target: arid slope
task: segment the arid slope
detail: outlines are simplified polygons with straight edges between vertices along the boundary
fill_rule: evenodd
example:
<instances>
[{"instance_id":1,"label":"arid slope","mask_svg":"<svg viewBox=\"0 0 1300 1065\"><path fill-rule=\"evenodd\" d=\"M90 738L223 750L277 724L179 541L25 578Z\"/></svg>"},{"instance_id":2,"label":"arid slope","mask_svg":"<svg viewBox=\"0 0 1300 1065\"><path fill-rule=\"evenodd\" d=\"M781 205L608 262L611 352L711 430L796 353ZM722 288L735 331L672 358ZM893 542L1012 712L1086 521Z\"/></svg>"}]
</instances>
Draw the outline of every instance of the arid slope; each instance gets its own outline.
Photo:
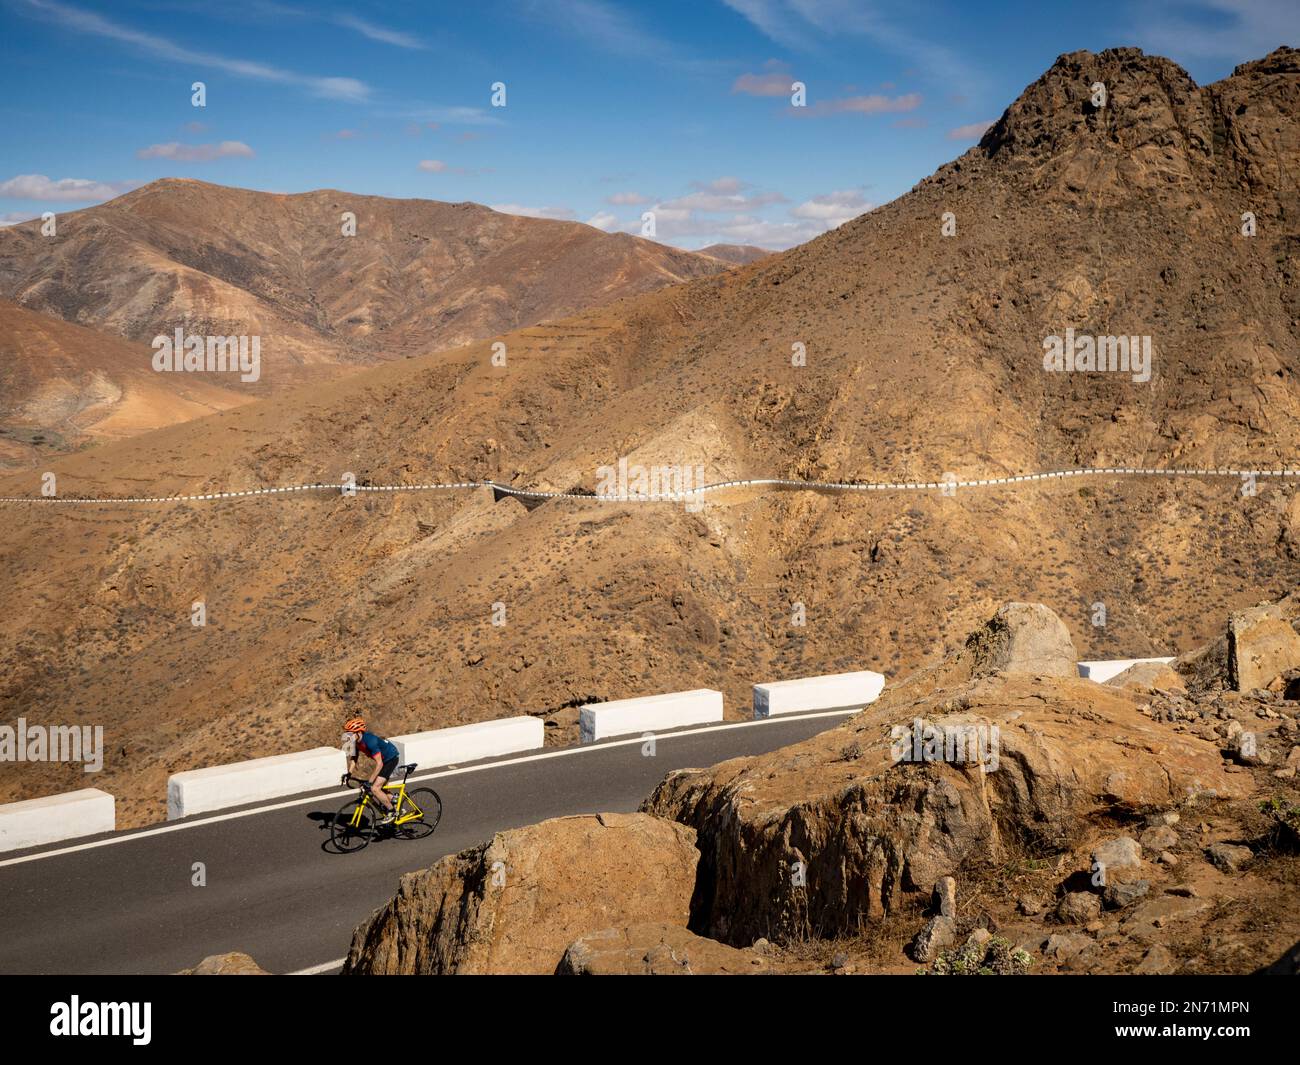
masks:
<instances>
[{"instance_id":1,"label":"arid slope","mask_svg":"<svg viewBox=\"0 0 1300 1065\"><path fill-rule=\"evenodd\" d=\"M365 484L485 479L550 489L596 488L600 467L618 462L704 466L709 481L750 474L844 480L989 476L1079 465L1294 466L1300 434L1295 174L1300 153L1300 60L1286 49L1202 89L1169 61L1125 49L1063 56L975 147L901 198L806 245L741 268L505 335L507 366L493 366L487 341L402 362L55 461L62 493L165 493L335 480L350 470ZM723 688L731 715L744 713L752 682L856 668L903 672L951 649L944 635L972 630L1002 600L1041 600L1061 615L1084 658L1184 651L1210 638L1213 617L1289 590L1300 571L1300 510L1293 483L1263 482L1253 496L1229 480L1073 481L957 493L720 494L699 514L674 505L553 501L534 508L479 492L298 496L138 507L37 505L6 509L0 565L0 717L106 723L112 748L98 784L117 793L127 821L161 816L167 772L336 740L339 718L358 711L391 733L525 712L545 716L556 738L572 739L576 703L691 687ZM1153 378L1043 371L1043 338L1065 330L1153 337ZM2 778L7 798L85 786L74 768L16 767ZM0 495L35 494L35 476L0 478ZM1108 84L1108 106L1092 108L1090 85ZM191 603L202 599L209 625L190 626ZM1256 215L1256 236L1240 235L1244 211ZM957 221L954 237L940 234L945 211ZM342 299L328 320L351 315Z\"/></svg>"}]
</instances>

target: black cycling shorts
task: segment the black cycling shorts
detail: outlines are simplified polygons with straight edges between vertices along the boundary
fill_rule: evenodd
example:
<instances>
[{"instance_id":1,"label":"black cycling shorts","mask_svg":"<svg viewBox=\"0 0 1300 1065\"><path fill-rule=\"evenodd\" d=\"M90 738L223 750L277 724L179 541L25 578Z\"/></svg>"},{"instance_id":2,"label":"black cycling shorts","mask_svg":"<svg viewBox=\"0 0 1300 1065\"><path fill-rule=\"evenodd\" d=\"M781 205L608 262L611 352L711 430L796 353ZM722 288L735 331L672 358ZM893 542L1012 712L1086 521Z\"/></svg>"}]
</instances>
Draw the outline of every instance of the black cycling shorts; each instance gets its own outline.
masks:
<instances>
[{"instance_id":1,"label":"black cycling shorts","mask_svg":"<svg viewBox=\"0 0 1300 1065\"><path fill-rule=\"evenodd\" d=\"M398 757L394 757L384 762L380 770L379 776L387 781L392 779L392 776L395 771L399 761Z\"/></svg>"}]
</instances>

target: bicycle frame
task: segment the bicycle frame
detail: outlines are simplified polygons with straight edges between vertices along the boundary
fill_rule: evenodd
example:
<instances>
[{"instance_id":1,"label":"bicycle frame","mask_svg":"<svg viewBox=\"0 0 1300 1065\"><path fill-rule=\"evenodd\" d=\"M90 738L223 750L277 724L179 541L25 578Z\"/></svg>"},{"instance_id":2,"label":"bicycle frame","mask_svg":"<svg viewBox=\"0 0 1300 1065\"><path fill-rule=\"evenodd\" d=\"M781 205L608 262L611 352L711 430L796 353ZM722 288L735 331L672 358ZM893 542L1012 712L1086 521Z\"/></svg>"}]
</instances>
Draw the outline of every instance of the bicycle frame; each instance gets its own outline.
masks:
<instances>
[{"instance_id":1,"label":"bicycle frame","mask_svg":"<svg viewBox=\"0 0 1300 1065\"><path fill-rule=\"evenodd\" d=\"M384 791L397 792L393 810L397 815L392 823L396 827L424 817L424 812L407 796L406 783L410 772L400 782L384 784ZM361 789L363 798L354 811L349 826L355 828L359 826L365 810L369 807L377 805L370 791L370 786L367 781ZM402 813L404 803L408 809Z\"/></svg>"}]
</instances>

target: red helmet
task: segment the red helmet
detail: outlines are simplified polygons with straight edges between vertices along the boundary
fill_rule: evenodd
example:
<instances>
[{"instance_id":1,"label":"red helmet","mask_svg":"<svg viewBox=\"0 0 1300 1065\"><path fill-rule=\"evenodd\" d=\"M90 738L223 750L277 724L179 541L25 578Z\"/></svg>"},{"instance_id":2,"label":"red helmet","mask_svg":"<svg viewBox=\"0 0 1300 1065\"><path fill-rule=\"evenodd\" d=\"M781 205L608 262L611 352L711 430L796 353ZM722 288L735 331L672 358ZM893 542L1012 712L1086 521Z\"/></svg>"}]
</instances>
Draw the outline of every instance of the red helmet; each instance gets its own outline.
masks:
<instances>
[{"instance_id":1,"label":"red helmet","mask_svg":"<svg viewBox=\"0 0 1300 1065\"><path fill-rule=\"evenodd\" d=\"M364 719L359 717L354 717L346 721L343 727L345 732L359 734L365 731L366 724Z\"/></svg>"}]
</instances>

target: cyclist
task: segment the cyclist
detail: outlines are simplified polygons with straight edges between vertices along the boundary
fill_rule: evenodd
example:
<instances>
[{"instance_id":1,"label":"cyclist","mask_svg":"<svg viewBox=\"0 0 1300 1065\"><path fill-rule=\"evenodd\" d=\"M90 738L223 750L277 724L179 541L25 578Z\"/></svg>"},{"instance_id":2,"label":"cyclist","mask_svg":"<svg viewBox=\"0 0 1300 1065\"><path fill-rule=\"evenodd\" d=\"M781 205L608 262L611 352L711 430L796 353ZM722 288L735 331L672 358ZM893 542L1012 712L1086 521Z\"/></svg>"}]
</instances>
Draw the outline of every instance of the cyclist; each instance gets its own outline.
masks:
<instances>
[{"instance_id":1,"label":"cyclist","mask_svg":"<svg viewBox=\"0 0 1300 1065\"><path fill-rule=\"evenodd\" d=\"M344 728L345 733L355 737L356 751L352 769L358 777L369 775L369 789L373 798L385 812L378 824L392 824L395 815L392 803L384 787L397 766L399 753L395 745L386 739L366 730L366 724L363 718L355 717L346 721ZM374 764L365 775L361 772L362 756L372 759Z\"/></svg>"}]
</instances>

